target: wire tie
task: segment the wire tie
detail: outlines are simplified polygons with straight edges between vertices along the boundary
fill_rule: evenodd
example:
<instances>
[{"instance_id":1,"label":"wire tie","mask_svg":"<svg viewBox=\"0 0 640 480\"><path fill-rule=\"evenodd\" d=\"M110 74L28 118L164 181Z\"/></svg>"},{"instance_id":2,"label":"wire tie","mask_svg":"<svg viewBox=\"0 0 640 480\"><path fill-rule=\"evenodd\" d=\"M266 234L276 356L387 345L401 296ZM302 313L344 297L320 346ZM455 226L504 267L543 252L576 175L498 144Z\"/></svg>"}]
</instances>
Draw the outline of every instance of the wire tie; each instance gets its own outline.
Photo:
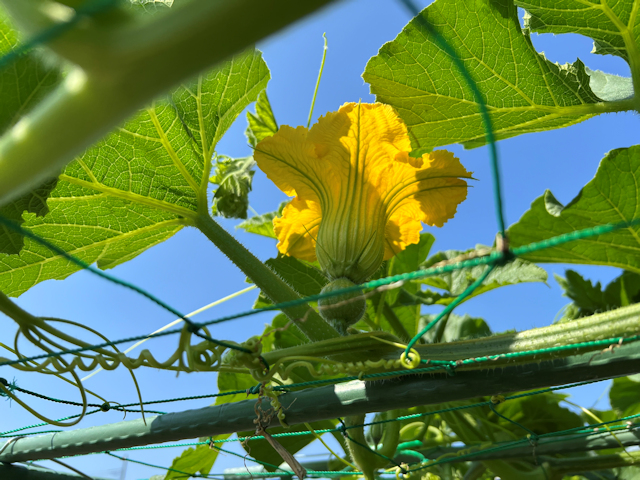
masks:
<instances>
[{"instance_id":1,"label":"wire tie","mask_svg":"<svg viewBox=\"0 0 640 480\"><path fill-rule=\"evenodd\" d=\"M9 388L9 382L4 378L0 377L0 384L1 384L6 387Z\"/></svg>"},{"instance_id":2,"label":"wire tie","mask_svg":"<svg viewBox=\"0 0 640 480\"><path fill-rule=\"evenodd\" d=\"M266 360L262 355L257 356L264 367L266 371L265 373L267 373L270 371L270 367L268 362Z\"/></svg>"},{"instance_id":3,"label":"wire tie","mask_svg":"<svg viewBox=\"0 0 640 480\"><path fill-rule=\"evenodd\" d=\"M252 395L259 394L262 386L262 384L258 384L254 386L253 386L246 390L247 395Z\"/></svg>"},{"instance_id":4,"label":"wire tie","mask_svg":"<svg viewBox=\"0 0 640 480\"><path fill-rule=\"evenodd\" d=\"M444 366L449 376L455 376L456 372L456 367L458 366L453 363L449 363L451 364L447 364Z\"/></svg>"},{"instance_id":5,"label":"wire tie","mask_svg":"<svg viewBox=\"0 0 640 480\"><path fill-rule=\"evenodd\" d=\"M195 334L199 331L201 327L195 323L186 319L183 319L186 321L187 327L187 331L190 333Z\"/></svg>"},{"instance_id":6,"label":"wire tie","mask_svg":"<svg viewBox=\"0 0 640 480\"><path fill-rule=\"evenodd\" d=\"M341 420L343 419L338 417L339 423L340 421L340 426L335 427L337 428L337 429L344 437L349 438L347 432L347 428L343 420Z\"/></svg>"},{"instance_id":7,"label":"wire tie","mask_svg":"<svg viewBox=\"0 0 640 480\"><path fill-rule=\"evenodd\" d=\"M100 408L100 410L104 412L108 412L111 408L110 404L108 402L104 402L99 408Z\"/></svg>"}]
</instances>

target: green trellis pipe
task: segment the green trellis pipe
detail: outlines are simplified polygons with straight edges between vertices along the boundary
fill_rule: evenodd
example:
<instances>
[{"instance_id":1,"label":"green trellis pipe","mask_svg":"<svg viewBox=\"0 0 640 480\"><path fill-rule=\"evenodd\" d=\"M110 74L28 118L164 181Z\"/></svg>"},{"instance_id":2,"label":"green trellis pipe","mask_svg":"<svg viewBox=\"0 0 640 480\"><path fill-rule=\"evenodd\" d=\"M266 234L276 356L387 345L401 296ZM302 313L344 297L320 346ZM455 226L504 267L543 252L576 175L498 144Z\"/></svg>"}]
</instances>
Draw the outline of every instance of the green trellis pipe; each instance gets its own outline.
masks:
<instances>
[{"instance_id":1,"label":"green trellis pipe","mask_svg":"<svg viewBox=\"0 0 640 480\"><path fill-rule=\"evenodd\" d=\"M426 376L413 375L381 381L356 381L286 393L278 397L286 412L286 420L291 425L345 416L461 400L485 396L609 378L637 373L640 369L640 342L633 342L602 353L598 352L502 368L467 372L461 371L452 376L447 374L434 374ZM0 462L13 462L56 458L69 455L79 455L117 449L254 429L256 400L246 400L234 403L212 406L149 418L146 424L140 419L93 427L31 437L11 439L0 445Z\"/></svg>"}]
</instances>

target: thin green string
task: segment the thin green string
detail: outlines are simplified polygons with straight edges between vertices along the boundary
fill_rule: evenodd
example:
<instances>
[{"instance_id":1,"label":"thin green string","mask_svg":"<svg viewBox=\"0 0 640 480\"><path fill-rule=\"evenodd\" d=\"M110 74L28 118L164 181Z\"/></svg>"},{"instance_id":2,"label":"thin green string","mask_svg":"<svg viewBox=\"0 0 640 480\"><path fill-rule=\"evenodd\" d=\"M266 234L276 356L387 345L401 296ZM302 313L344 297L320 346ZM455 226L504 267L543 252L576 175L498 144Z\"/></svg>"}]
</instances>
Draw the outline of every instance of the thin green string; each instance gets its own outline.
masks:
<instances>
[{"instance_id":1,"label":"thin green string","mask_svg":"<svg viewBox=\"0 0 640 480\"><path fill-rule=\"evenodd\" d=\"M323 298L340 295L364 289L373 289L395 283L423 278L466 268L490 264L503 261L503 252L493 252L492 254L439 267L426 269L388 277L368 282L358 286L338 290L322 294L314 295L275 305L222 317L201 323L191 322L198 327L208 326L258 314L267 311L279 310L303 304ZM629 221L603 225L564 234L510 250L511 255L518 256L575 241L613 232L620 229L640 225L640 218ZM73 354L135 341L143 339L159 337L180 333L183 329L173 329L150 335L141 335L114 341L106 342L87 347L66 350L1 362L0 367L68 354ZM110 276L106 275L99 275L110 281ZM105 272L95 271L91 269L93 273L101 274ZM34 239L40 238L30 232ZM562 346L552 348L562 350ZM27 231L20 227L20 231Z\"/></svg>"},{"instance_id":2,"label":"thin green string","mask_svg":"<svg viewBox=\"0 0 640 480\"><path fill-rule=\"evenodd\" d=\"M405 355L410 355L410 351L419 340L424 335L440 321L445 316L452 312L456 306L473 293L485 280L495 267L495 264L490 264L485 270L482 275L459 295L448 305L428 324L415 336L411 340L408 344L405 350Z\"/></svg>"},{"instance_id":3,"label":"thin green string","mask_svg":"<svg viewBox=\"0 0 640 480\"><path fill-rule=\"evenodd\" d=\"M445 463L457 462L483 454L492 452L509 450L525 444L531 444L531 436L522 439L494 444L494 446L482 448L465 454L461 454L440 460L431 461L421 466L408 469L407 473L418 471ZM571 439L588 436L594 433L594 428L637 419L640 414L636 414L613 420L536 436L536 440L544 438L565 437L574 432ZM198 442L169 445L163 445L156 447L135 447L113 450L118 452L156 448L165 448L204 445L214 443L220 443L232 441L258 440L263 437L244 437L236 439L215 440L208 442ZM316 433L341 432L350 429L378 423L387 423L391 421L400 421L418 416L424 416L425 414L411 415L381 422L375 422L333 429L317 430ZM486 406L492 402L488 401L470 405L465 405L437 411L427 412L426 415L432 415L449 411ZM308 471L309 476L350 474L361 475L361 472L338 471ZM507 397L506 400L548 392L547 391L573 387L580 384L575 384L570 386L555 387L534 392ZM614 432L624 430L634 429L638 426L635 424L630 427L625 425L613 426L609 429ZM282 476L278 473L258 473L252 472L245 475L262 476ZM274 434L273 437L290 436L305 434L311 434L311 432L292 432L288 435L282 434ZM108 451L103 453L109 454L124 461L140 462L115 455ZM145 465L167 470L167 468L144 463ZM379 455L393 464L397 463L385 456ZM233 475L243 475L245 474L235 471ZM351 439L354 443L363 446L360 442ZM225 474L209 474L216 477ZM567 441L564 438L557 441ZM371 451L376 452L367 446ZM289 474L293 473L285 471Z\"/></svg>"},{"instance_id":4,"label":"thin green string","mask_svg":"<svg viewBox=\"0 0 640 480\"><path fill-rule=\"evenodd\" d=\"M408 472L405 468L393 459L373 449L368 445L364 444L350 436L347 431L349 427L345 424L341 417L337 419L341 423L341 427L337 429L346 439L355 444L365 449L390 463L396 465L404 473ZM357 426L353 426L350 428L360 428L365 425L359 425Z\"/></svg>"},{"instance_id":5,"label":"thin green string","mask_svg":"<svg viewBox=\"0 0 640 480\"><path fill-rule=\"evenodd\" d=\"M499 232L504 239L506 233L503 206L499 165L497 149L491 121L483 96L475 81L455 50L449 43L420 12L412 0L400 0L413 16L415 21L425 28L428 33L434 40L438 47L442 50L450 57L462 76L466 84L473 94L479 109L486 139L490 150L490 161L493 180L494 203Z\"/></svg>"},{"instance_id":6,"label":"thin green string","mask_svg":"<svg viewBox=\"0 0 640 480\"><path fill-rule=\"evenodd\" d=\"M0 223L10 229L44 246L50 250L82 268L110 282L127 288L145 297L171 313L182 319L188 326L189 331L197 336L220 346L245 353L252 354L255 353L246 348L226 342L214 339L207 335L199 332L200 326L191 320L185 315L152 294L141 288L129 282L122 280L88 264L80 259L68 253L59 247L8 219L0 214ZM266 365L266 361L260 357Z\"/></svg>"}]
</instances>

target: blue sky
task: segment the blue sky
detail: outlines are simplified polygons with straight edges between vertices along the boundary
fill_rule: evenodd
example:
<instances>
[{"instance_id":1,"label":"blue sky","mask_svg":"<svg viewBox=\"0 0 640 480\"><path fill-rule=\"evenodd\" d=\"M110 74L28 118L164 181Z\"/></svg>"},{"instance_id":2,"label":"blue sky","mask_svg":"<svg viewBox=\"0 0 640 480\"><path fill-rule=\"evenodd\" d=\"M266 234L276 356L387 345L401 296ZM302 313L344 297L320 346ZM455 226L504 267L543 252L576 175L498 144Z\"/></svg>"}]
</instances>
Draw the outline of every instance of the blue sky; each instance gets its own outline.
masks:
<instances>
[{"instance_id":1,"label":"blue sky","mask_svg":"<svg viewBox=\"0 0 640 480\"><path fill-rule=\"evenodd\" d=\"M361 75L368 59L386 42L392 40L411 18L399 2L392 0L350 0L337 3L258 44L273 76L267 89L278 124L305 125L322 53L324 31L330 44L326 64L313 117L337 110L344 102L375 101ZM517 137L499 143L507 224L515 223L528 208L531 202L549 188L562 203L568 203L593 176L605 152L637 143L638 116L626 113L603 115L566 129ZM110 272L146 289L179 310L186 313L246 287L245 278L201 233L189 228ZM82 271L63 281L45 281L20 297L16 302L36 315L66 318L94 327L111 339L149 333L174 318L146 300ZM553 273L563 274L565 265L542 265L549 273L548 284L528 284L503 288L469 301L457 312L485 318L494 331L521 330L549 325L567 301L553 277ZM471 248L477 244L492 244L496 229L487 148L467 150L454 146L449 147L478 180L453 219L440 229L427 229L436 236L435 250ZM535 47L556 63L574 62L577 56L589 67L628 77L629 69L621 59L590 54L591 40L575 35L532 35ZM216 392L216 376L210 373L180 374L147 369L136 371L145 400ZM86 382L86 386L115 401L125 403L137 400L129 374L121 370L103 372ZM4 368L0 375L17 381L19 386L61 398L79 400L78 393L60 381ZM214 337L240 341L260 332L273 315L262 314L221 325L211 332ZM259 213L273 211L285 197L260 171L256 173L250 204ZM117 478L122 464L118 460L100 455L65 460L90 475ZM243 133L247 122L242 114L217 147L218 153L237 157L251 154ZM274 241L235 230L236 221L224 220L220 223L263 260L277 255ZM38 422L35 418L14 403L0 402L2 431ZM199 321L248 310L256 295L253 291L196 317ZM605 382L574 390L572 400L590 407L608 386ZM129 457L167 466L181 449L129 453ZM607 282L620 273L613 268L570 266L587 277ZM75 414L75 409L29 399L38 410L54 418ZM171 354L177 339L163 338L145 344L159 359ZM163 471L129 463L126 479L148 478ZM89 417L81 423L82 427L120 421L121 414L107 413ZM208 405L208 400L171 403L159 409L173 412ZM0 339L11 342L16 326L8 319L0 316ZM243 464L240 459L221 456L213 471ZM597 405L602 408L607 405L606 398ZM417 2L422 8L431 2Z\"/></svg>"}]
</instances>

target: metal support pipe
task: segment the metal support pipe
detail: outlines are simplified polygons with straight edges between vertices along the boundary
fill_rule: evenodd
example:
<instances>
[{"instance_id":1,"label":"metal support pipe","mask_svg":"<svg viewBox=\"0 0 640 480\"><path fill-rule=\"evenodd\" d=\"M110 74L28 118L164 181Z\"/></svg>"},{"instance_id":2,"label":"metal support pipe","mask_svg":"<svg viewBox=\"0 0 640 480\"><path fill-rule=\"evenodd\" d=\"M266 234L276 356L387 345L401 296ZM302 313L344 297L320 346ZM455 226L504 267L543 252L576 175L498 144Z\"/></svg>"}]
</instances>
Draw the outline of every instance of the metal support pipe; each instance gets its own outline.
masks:
<instances>
[{"instance_id":1,"label":"metal support pipe","mask_svg":"<svg viewBox=\"0 0 640 480\"><path fill-rule=\"evenodd\" d=\"M5 480L80 480L84 477L75 474L59 472L30 465L24 465L5 464L0 462L0 479ZM104 479L92 476L92 480L113 480L111 479Z\"/></svg>"},{"instance_id":2,"label":"metal support pipe","mask_svg":"<svg viewBox=\"0 0 640 480\"><path fill-rule=\"evenodd\" d=\"M636 342L600 352L497 369L462 372L456 374L410 375L376 381L356 381L286 393L279 397L290 425L358 414L463 400L485 396L609 378L637 373L640 369L640 343ZM71 455L79 455L116 449L254 429L256 399L168 414L148 419L146 424L140 419L58 433L14 439L0 446L0 462L12 462L41 459L48 459ZM273 425L279 421L274 418Z\"/></svg>"}]
</instances>

